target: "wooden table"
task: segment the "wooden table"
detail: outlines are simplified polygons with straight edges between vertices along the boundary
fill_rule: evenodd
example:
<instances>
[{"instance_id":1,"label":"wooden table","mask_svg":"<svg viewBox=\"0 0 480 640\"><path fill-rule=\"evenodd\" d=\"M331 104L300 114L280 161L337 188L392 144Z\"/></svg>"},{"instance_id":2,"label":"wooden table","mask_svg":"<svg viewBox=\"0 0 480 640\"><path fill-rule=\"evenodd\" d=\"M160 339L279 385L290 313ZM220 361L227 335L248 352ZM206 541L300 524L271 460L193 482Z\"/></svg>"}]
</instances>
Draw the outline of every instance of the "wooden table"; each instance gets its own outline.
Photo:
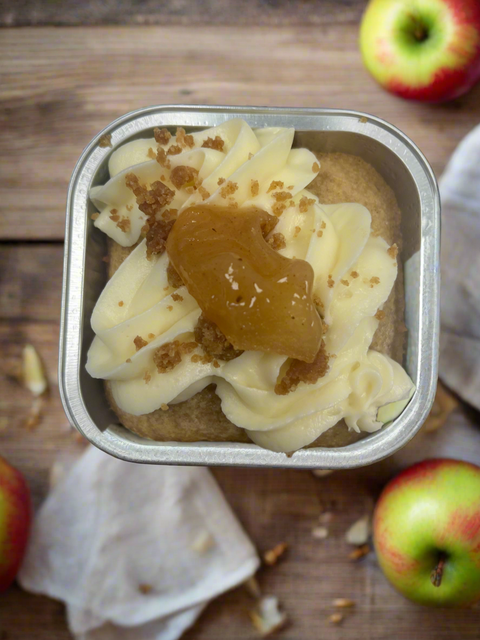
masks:
<instances>
[{"instance_id":1,"label":"wooden table","mask_svg":"<svg viewBox=\"0 0 480 640\"><path fill-rule=\"evenodd\" d=\"M159 103L250 104L355 108L380 116L401 128L421 147L439 176L456 144L480 119L480 87L450 105L433 107L403 102L383 92L364 71L357 48L358 22L364 3L356 0L316 2L241 2L210 0L188 3L147 0L139 11L137 4L124 1L54 3L26 0L0 6L0 52L1 83L0 124L0 339L3 370L19 359L22 346L29 341L37 347L47 367L51 390L40 426L29 432L23 425L31 404L30 394L4 374L0 383L0 451L26 475L37 507L48 491L49 470L55 458L71 459L85 446L76 439L63 413L57 387L57 350L62 269L65 197L69 178L81 150L96 133L115 117L142 106ZM344 535L349 524L369 510L384 481L406 460L401 456L367 469L315 478L310 472L244 469L215 469L214 473L246 529L261 551L281 541L289 542L289 553L277 566L261 570L259 580L264 591L278 596L289 615L290 625L280 637L291 640L346 639L444 640L480 638L478 610L466 612L434 611L414 606L395 594L376 565L373 554L358 563L349 561ZM62 640L69 637L62 604L12 588L0 598L0 637L4 640ZM214 601L185 637L191 640L246 639L256 637L246 613L252 603L240 588ZM356 601L356 608L339 627L328 623L334 597L350 597ZM324 508L335 513L327 540L315 540L310 534ZM444 429L464 431L475 428L470 414L459 408ZM410 449L409 460L422 456L441 435L426 436L420 451Z\"/></svg>"}]
</instances>

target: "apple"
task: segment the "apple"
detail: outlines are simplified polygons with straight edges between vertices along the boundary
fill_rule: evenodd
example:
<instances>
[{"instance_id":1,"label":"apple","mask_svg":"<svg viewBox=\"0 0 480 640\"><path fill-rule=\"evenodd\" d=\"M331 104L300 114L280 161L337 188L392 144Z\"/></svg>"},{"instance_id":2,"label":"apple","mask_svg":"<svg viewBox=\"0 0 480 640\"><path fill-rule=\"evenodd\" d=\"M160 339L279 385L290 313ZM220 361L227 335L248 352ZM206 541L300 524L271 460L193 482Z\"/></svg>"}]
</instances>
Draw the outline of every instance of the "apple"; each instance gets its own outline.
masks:
<instances>
[{"instance_id":1,"label":"apple","mask_svg":"<svg viewBox=\"0 0 480 640\"><path fill-rule=\"evenodd\" d=\"M21 473L10 465L6 460L0 457L0 593L6 590L13 581L18 571L25 552L31 523L31 505L29 489Z\"/></svg>"},{"instance_id":2,"label":"apple","mask_svg":"<svg viewBox=\"0 0 480 640\"><path fill-rule=\"evenodd\" d=\"M360 48L365 66L381 86L400 97L427 102L440 102L455 98L467 92L480 78L480 0L387 0L371 0L363 16L360 31Z\"/></svg>"},{"instance_id":3,"label":"apple","mask_svg":"<svg viewBox=\"0 0 480 640\"><path fill-rule=\"evenodd\" d=\"M466 462L448 459L425 460L405 470L387 484L376 505L373 523L374 543L379 563L385 575L395 588L412 601L425 605L459 607L469 606L480 599L480 467Z\"/></svg>"}]
</instances>

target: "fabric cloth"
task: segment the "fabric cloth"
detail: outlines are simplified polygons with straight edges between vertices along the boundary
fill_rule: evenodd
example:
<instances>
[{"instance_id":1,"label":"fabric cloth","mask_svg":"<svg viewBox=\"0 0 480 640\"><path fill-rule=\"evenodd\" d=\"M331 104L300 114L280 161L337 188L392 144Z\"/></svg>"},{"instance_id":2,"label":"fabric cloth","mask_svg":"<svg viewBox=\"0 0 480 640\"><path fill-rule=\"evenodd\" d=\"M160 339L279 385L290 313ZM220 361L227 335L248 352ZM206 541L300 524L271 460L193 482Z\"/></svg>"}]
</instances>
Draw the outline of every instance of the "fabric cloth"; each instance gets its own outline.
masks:
<instances>
[{"instance_id":1,"label":"fabric cloth","mask_svg":"<svg viewBox=\"0 0 480 640\"><path fill-rule=\"evenodd\" d=\"M37 515L26 557L19 576L20 584L27 590L47 595L65 602L70 630L78 640L175 640L193 623L209 600L244 581L256 571L260 562L255 550L230 508L210 472L205 468L139 465L120 461L90 446L73 467L69 475L53 489Z\"/></svg>"},{"instance_id":2,"label":"fabric cloth","mask_svg":"<svg viewBox=\"0 0 480 640\"><path fill-rule=\"evenodd\" d=\"M442 380L464 400L480 410L480 125L467 135L455 151L440 181L440 188L442 204L441 297L441 329L439 373Z\"/></svg>"}]
</instances>

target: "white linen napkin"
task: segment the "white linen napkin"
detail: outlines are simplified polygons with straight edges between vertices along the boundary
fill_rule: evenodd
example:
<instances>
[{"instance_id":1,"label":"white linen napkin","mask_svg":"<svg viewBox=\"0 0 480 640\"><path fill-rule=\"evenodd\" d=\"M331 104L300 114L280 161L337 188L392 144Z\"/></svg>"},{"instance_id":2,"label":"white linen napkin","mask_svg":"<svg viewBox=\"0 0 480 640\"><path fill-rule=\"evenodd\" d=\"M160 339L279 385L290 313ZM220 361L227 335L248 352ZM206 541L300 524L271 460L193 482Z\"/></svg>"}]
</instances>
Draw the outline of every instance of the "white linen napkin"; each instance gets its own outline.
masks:
<instances>
[{"instance_id":1,"label":"white linen napkin","mask_svg":"<svg viewBox=\"0 0 480 640\"><path fill-rule=\"evenodd\" d=\"M441 299L441 329L439 373L442 380L464 400L480 410L480 126L477 127L465 137L454 153L440 181L440 189L442 202Z\"/></svg>"},{"instance_id":2,"label":"white linen napkin","mask_svg":"<svg viewBox=\"0 0 480 640\"><path fill-rule=\"evenodd\" d=\"M70 630L78 640L175 640L193 623L209 600L249 578L258 568L259 560L255 549L232 512L211 473L206 468L140 465L120 461L90 446L73 467L69 475L53 488L37 515L26 557L19 575L19 583L27 590L47 595L65 602Z\"/></svg>"}]
</instances>

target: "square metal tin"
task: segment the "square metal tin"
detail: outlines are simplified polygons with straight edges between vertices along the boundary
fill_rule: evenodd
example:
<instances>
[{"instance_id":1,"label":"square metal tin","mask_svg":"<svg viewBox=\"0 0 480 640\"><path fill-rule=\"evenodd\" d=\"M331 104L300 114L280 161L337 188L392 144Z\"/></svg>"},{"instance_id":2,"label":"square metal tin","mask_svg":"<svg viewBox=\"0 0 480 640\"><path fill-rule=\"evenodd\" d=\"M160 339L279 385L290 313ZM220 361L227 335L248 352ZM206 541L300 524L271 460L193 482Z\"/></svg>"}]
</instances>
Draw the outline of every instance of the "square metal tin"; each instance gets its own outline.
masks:
<instances>
[{"instance_id":1,"label":"square metal tin","mask_svg":"<svg viewBox=\"0 0 480 640\"><path fill-rule=\"evenodd\" d=\"M71 423L93 444L114 456L130 461L155 464L224 465L338 469L368 465L393 453L411 439L423 423L432 405L436 388L439 332L439 277L440 201L435 177L427 161L417 147L395 127L371 115L345 110L254 107L188 106L174 105L145 108L128 114L113 122L95 137L83 152L72 175L67 200L64 270L60 340L59 385L64 409ZM101 380L92 379L85 370L86 353L93 337L90 322L91 313L105 282L101 259L106 251L106 236L94 227L89 215L95 210L88 199L89 187L106 182L108 175L107 162L112 149L98 147L100 136L111 133L113 149L133 138L152 136L153 127L184 127L187 131L214 126L234 117L242 117L253 127L278 126L294 127L296 131L294 146L305 146L314 151L336 151L358 155L375 167L395 192L402 214L403 250L401 256L405 272L406 320L408 339L404 365L416 386L415 393L402 415L381 430L345 447L303 449L290 456L265 450L253 444L200 442L196 443L155 442L138 436L117 424L118 420L108 406Z\"/></svg>"}]
</instances>

